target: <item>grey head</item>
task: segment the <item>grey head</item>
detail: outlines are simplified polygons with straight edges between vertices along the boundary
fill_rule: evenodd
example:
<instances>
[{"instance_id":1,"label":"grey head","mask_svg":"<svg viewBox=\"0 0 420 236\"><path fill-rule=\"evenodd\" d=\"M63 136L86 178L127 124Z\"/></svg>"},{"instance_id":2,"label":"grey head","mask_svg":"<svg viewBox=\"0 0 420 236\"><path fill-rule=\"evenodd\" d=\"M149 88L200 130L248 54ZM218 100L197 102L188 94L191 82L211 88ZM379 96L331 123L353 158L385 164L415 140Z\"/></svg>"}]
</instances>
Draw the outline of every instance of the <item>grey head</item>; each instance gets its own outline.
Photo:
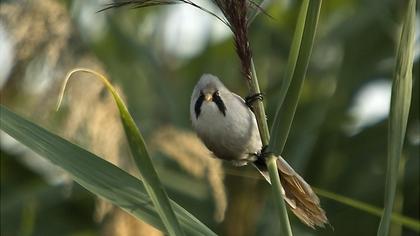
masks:
<instances>
[{"instance_id":1,"label":"grey head","mask_svg":"<svg viewBox=\"0 0 420 236\"><path fill-rule=\"evenodd\" d=\"M191 113L191 118L198 119L201 114L203 102L210 102L214 104L222 115L226 117L226 105L221 97L225 95L231 96L231 93L216 76L209 74L203 74L198 82L195 87L191 99L190 109Z\"/></svg>"}]
</instances>

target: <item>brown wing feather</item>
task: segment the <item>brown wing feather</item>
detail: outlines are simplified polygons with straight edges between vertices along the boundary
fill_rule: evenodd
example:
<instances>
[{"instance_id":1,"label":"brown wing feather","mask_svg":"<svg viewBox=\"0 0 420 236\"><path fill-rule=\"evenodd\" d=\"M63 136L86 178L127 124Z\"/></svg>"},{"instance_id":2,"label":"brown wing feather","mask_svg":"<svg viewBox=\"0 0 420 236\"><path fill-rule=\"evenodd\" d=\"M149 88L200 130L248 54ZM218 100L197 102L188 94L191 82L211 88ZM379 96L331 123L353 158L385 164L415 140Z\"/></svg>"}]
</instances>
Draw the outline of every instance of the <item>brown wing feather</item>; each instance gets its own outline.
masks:
<instances>
[{"instance_id":1,"label":"brown wing feather","mask_svg":"<svg viewBox=\"0 0 420 236\"><path fill-rule=\"evenodd\" d=\"M277 164L281 183L284 190L284 197L291 210L300 220L311 228L320 227L324 227L328 222L325 212L321 207L319 199L312 189L300 175L293 170L293 169L283 158L279 157L277 160ZM266 165L263 160L260 159L253 163L254 165L269 183L269 177Z\"/></svg>"}]
</instances>

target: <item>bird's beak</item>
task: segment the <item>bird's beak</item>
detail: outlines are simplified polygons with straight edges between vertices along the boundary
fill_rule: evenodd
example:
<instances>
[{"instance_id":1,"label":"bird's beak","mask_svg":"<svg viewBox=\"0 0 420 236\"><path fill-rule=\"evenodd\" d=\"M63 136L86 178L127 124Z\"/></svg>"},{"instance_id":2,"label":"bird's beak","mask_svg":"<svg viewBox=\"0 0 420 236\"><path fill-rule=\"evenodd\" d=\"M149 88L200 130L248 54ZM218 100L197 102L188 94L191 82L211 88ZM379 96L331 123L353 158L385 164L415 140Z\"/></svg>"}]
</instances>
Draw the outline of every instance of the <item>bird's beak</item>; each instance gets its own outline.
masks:
<instances>
[{"instance_id":1,"label":"bird's beak","mask_svg":"<svg viewBox=\"0 0 420 236\"><path fill-rule=\"evenodd\" d=\"M207 92L204 96L204 100L208 102L212 101L213 97L212 99L212 94L207 94Z\"/></svg>"}]
</instances>

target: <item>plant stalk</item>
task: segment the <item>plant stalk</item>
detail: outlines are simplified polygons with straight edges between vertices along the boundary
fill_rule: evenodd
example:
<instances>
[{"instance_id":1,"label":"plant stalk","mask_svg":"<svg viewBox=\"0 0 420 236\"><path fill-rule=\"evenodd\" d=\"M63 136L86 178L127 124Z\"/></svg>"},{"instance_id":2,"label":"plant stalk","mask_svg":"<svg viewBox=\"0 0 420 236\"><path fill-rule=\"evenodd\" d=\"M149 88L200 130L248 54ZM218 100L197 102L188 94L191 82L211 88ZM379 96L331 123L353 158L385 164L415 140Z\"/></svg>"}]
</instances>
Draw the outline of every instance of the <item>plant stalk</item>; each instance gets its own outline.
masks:
<instances>
[{"instance_id":1,"label":"plant stalk","mask_svg":"<svg viewBox=\"0 0 420 236\"><path fill-rule=\"evenodd\" d=\"M270 131L268 126L263 102L259 100L253 106L259 129L263 146L268 146L268 152L281 153L286 142L296 108L308 65L311 53L320 12L322 0L315 0L313 1L303 1L297 25L297 29L295 33L292 48L292 54L289 60L289 68L287 81L287 86L282 89L283 93L271 131L274 133L274 140L270 140ZM292 235L289 219L283 197L282 188L278 172L276 158L273 153L265 159L268 169L276 203L279 213L282 235ZM249 81L249 89L251 94L261 93L253 61L251 57L251 81ZM290 82L292 85L292 91L288 94ZM279 114L283 114L283 120L280 122ZM286 99L283 105L284 97ZM284 125L280 125L283 121Z\"/></svg>"},{"instance_id":2,"label":"plant stalk","mask_svg":"<svg viewBox=\"0 0 420 236\"><path fill-rule=\"evenodd\" d=\"M273 192L275 198L275 202L277 209L278 207L280 222L280 235L284 235L291 236L293 235L287 211L285 202L283 196L282 186L280 180L277 167L277 163L276 159L279 158L272 154L267 158L266 159L266 163L268 168L271 184L272 184Z\"/></svg>"},{"instance_id":3,"label":"plant stalk","mask_svg":"<svg viewBox=\"0 0 420 236\"><path fill-rule=\"evenodd\" d=\"M270 154L265 160L268 168L270 179L272 186L274 196L274 200L276 205L278 209L280 221L280 227L281 235L288 236L293 236L289 220L285 203L283 197L283 189L281 185L280 178L278 171L276 157L274 154ZM270 141L270 135L266 117L264 105L262 100L257 100L253 106L263 146L267 146ZM253 60L251 57L251 80L249 84L249 89L252 95L253 94L261 93L260 92L259 84Z\"/></svg>"}]
</instances>

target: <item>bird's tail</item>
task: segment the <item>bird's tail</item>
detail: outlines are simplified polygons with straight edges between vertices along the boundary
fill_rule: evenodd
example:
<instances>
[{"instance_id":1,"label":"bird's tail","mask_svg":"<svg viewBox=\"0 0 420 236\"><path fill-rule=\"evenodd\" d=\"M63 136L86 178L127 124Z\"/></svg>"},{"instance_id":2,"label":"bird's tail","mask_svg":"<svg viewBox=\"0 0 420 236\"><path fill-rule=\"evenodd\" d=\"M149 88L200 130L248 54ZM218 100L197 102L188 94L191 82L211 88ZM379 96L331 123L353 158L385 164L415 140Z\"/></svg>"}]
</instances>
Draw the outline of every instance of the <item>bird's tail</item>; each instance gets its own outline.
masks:
<instances>
[{"instance_id":1,"label":"bird's tail","mask_svg":"<svg viewBox=\"0 0 420 236\"><path fill-rule=\"evenodd\" d=\"M278 171L283 189L283 195L292 212L305 224L312 228L319 227L324 227L328 222L325 212L321 207L319 199L310 186L299 174L295 172L291 166L281 157L277 157L277 161ZM270 181L267 166L263 158L259 158L253 164L269 183Z\"/></svg>"}]
</instances>

